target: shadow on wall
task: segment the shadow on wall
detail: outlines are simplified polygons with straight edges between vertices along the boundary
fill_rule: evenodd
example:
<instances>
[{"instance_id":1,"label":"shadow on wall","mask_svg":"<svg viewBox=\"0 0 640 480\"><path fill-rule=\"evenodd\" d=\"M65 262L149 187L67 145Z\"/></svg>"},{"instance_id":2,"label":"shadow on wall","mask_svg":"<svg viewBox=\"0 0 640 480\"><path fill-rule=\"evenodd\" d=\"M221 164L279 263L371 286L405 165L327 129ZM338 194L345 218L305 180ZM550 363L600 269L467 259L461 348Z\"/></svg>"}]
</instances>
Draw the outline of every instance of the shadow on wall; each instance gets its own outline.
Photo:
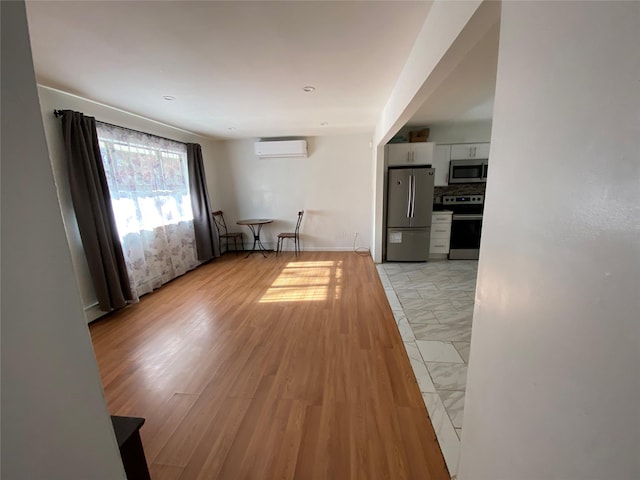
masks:
<instances>
[{"instance_id":1,"label":"shadow on wall","mask_svg":"<svg viewBox=\"0 0 640 480\"><path fill-rule=\"evenodd\" d=\"M307 154L308 158L312 157L316 149L316 137L306 137L307 143Z\"/></svg>"},{"instance_id":2,"label":"shadow on wall","mask_svg":"<svg viewBox=\"0 0 640 480\"><path fill-rule=\"evenodd\" d=\"M304 217L300 229L300 237L305 239L308 247L326 247L330 249L338 247L348 247L353 239L352 234L352 228L342 222L342 227L336 223L336 212L327 210L305 210ZM328 236L330 232L334 232L334 236Z\"/></svg>"}]
</instances>

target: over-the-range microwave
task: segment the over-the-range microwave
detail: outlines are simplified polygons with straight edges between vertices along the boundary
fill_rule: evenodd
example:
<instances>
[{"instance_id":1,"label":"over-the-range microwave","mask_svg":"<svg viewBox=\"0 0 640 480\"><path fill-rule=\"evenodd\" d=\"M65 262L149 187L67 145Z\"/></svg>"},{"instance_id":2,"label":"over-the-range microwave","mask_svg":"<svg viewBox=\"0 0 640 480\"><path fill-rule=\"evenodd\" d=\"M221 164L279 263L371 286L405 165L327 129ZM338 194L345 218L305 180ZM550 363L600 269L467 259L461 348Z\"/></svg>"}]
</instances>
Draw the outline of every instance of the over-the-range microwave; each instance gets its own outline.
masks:
<instances>
[{"instance_id":1,"label":"over-the-range microwave","mask_svg":"<svg viewBox=\"0 0 640 480\"><path fill-rule=\"evenodd\" d=\"M449 184L464 183L477 183L486 182L488 170L488 159L466 159L464 160L451 160L449 167Z\"/></svg>"}]
</instances>

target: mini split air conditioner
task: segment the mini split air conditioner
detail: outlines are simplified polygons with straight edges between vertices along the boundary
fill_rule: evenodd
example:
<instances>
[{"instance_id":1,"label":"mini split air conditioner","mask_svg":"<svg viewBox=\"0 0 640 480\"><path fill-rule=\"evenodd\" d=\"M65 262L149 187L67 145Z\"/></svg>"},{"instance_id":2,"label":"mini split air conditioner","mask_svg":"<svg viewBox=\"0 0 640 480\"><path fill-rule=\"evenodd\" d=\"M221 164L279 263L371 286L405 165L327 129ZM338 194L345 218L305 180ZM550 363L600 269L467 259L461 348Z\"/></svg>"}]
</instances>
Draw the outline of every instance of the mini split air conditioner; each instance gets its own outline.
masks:
<instances>
[{"instance_id":1,"label":"mini split air conditioner","mask_svg":"<svg viewBox=\"0 0 640 480\"><path fill-rule=\"evenodd\" d=\"M307 158L307 144L306 140L289 140L287 141L263 141L255 143L255 153L260 159L271 158Z\"/></svg>"}]
</instances>

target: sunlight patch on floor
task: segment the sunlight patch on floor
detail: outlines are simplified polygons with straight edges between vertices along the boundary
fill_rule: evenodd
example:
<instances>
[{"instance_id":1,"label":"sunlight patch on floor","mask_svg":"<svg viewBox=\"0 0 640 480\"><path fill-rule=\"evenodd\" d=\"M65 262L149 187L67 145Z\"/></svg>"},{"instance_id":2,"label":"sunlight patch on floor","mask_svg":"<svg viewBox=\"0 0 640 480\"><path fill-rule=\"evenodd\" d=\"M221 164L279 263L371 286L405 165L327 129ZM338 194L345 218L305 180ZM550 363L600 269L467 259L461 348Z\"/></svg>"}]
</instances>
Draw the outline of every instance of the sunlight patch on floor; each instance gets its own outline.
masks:
<instances>
[{"instance_id":1,"label":"sunlight patch on floor","mask_svg":"<svg viewBox=\"0 0 640 480\"><path fill-rule=\"evenodd\" d=\"M261 299L260 303L303 301L325 301L332 298L339 299L341 291L342 271L342 261L317 261L313 262L289 262Z\"/></svg>"}]
</instances>

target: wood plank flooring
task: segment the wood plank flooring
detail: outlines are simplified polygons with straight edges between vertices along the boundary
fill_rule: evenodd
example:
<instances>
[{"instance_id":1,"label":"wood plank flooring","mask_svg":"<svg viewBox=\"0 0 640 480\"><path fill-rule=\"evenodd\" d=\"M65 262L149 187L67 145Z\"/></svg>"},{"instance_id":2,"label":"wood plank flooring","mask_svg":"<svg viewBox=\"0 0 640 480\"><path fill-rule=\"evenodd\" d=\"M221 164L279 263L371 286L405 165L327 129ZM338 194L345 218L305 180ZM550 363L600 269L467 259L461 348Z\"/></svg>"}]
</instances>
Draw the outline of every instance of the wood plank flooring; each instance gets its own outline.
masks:
<instances>
[{"instance_id":1,"label":"wood plank flooring","mask_svg":"<svg viewBox=\"0 0 640 480\"><path fill-rule=\"evenodd\" d=\"M349 252L304 252L296 259L290 251L278 257L254 255L247 259L229 254L195 270L143 298L140 303L92 324L91 333L110 413L146 417L142 438L152 479L449 479L447 471L410 365L372 260Z\"/></svg>"}]
</instances>

